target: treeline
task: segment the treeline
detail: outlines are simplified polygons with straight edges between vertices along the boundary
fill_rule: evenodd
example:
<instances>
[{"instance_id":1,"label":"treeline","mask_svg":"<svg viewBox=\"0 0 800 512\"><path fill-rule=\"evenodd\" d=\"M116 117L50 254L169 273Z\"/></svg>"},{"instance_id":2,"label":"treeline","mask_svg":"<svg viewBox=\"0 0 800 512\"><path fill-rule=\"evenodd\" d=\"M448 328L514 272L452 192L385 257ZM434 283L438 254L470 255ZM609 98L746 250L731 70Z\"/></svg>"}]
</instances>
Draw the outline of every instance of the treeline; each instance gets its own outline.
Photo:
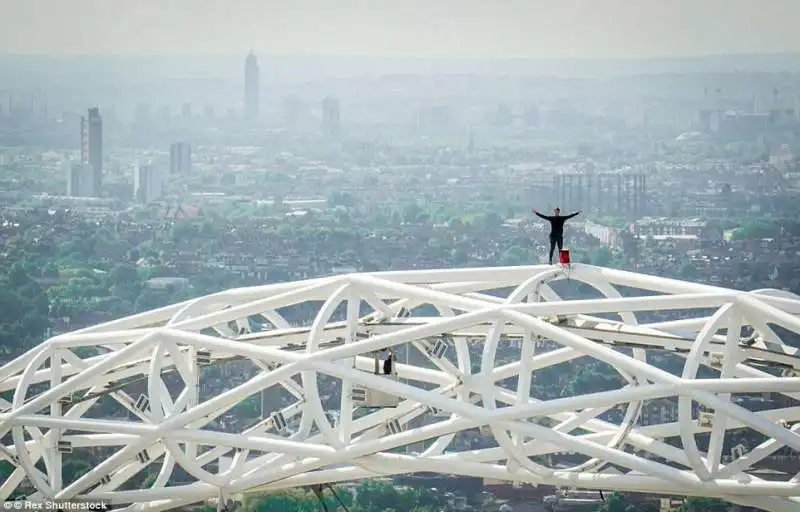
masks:
<instances>
[{"instance_id":1,"label":"treeline","mask_svg":"<svg viewBox=\"0 0 800 512\"><path fill-rule=\"evenodd\" d=\"M398 487L387 481L364 480L355 487L352 492L345 489L336 489L336 497L328 490L323 495L327 510L343 510L339 500L352 512L437 512L455 510L449 502L446 496L433 490ZM284 491L246 498L241 509L244 512L317 512L323 508L313 492L303 489L293 489ZM216 507L207 506L201 512L215 512Z\"/></svg>"}]
</instances>

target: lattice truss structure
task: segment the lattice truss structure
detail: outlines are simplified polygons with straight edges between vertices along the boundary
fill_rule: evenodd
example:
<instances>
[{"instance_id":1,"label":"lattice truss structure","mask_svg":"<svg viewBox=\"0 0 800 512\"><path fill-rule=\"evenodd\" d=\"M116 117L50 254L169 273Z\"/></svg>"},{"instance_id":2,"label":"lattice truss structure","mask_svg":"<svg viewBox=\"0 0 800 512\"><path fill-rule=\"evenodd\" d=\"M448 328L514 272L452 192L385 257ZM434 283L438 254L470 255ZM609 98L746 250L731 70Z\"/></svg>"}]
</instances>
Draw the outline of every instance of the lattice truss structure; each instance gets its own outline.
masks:
<instances>
[{"instance_id":1,"label":"lattice truss structure","mask_svg":"<svg viewBox=\"0 0 800 512\"><path fill-rule=\"evenodd\" d=\"M800 449L798 353L779 336L800 332L800 297L775 290L744 292L577 264L571 268L542 266L355 274L227 291L55 337L0 368L0 449L13 474L0 484L0 501L20 491L35 499L105 499L133 510L162 510L227 496L422 471L473 476L570 489L590 489L717 497L774 512L800 511L800 484L796 475L758 477L756 467L779 450ZM603 362L620 374L619 389L543 399L535 394L541 375L557 366L566 375ZM655 400L671 402L677 414L661 423L642 424L642 410ZM253 395L266 405L260 417L247 424L227 412ZM95 460L89 472L67 479L62 471L73 460ZM756 412L742 406L739 397L772 393ZM569 299L567 290L592 289L597 299ZM680 362L671 373L657 366L670 358ZM396 357L387 375L382 365L387 353ZM641 321L653 312L661 315L659 323Z\"/></svg>"}]
</instances>

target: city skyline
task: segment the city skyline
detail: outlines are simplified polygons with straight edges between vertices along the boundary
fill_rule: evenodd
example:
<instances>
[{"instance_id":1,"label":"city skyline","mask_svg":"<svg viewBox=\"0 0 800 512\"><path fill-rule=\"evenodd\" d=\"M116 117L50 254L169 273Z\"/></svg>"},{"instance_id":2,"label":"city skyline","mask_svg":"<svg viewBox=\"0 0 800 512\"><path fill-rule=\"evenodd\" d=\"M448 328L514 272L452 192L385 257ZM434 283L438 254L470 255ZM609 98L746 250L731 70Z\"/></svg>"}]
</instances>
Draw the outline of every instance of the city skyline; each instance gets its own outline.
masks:
<instances>
[{"instance_id":1,"label":"city skyline","mask_svg":"<svg viewBox=\"0 0 800 512\"><path fill-rule=\"evenodd\" d=\"M345 0L333 6L312 0L300 0L287 4L239 0L223 3L210 0L193 0L191 15L186 15L187 0L148 1L131 4L113 0L73 0L67 5L49 0L0 0L4 10L15 14L0 22L0 53L64 55L94 54L119 55L243 54L251 49L261 56L333 56L471 58L634 58L695 56L704 55L800 52L800 33L793 29L793 20L800 15L800 4L787 0L772 0L768 5L751 0L705 0L701 6L687 0L626 2L619 0L591 3L584 0L569 0L560 2L508 0L491 3L479 0L423 2L419 0L366 2L359 0ZM148 38L139 37L142 26L147 26ZM179 27L172 22L181 19Z\"/></svg>"}]
</instances>

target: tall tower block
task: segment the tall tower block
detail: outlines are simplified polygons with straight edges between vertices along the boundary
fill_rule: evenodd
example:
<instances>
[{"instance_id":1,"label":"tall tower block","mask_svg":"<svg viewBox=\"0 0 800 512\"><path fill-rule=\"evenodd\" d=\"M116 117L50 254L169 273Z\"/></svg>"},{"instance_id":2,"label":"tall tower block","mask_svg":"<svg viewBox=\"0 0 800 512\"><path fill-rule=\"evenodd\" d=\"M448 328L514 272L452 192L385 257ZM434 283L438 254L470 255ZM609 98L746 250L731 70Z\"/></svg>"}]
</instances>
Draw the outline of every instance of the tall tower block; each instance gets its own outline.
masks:
<instances>
[{"instance_id":1,"label":"tall tower block","mask_svg":"<svg viewBox=\"0 0 800 512\"><path fill-rule=\"evenodd\" d=\"M321 130L324 137L331 138L337 138L340 133L340 110L338 98L330 97L326 97L322 102L321 108L322 114Z\"/></svg>"},{"instance_id":2,"label":"tall tower block","mask_svg":"<svg viewBox=\"0 0 800 512\"><path fill-rule=\"evenodd\" d=\"M260 92L260 68L256 56L251 52L247 57L245 63L245 80L244 103L244 115L246 120L251 121L257 120L259 116L260 100L259 96Z\"/></svg>"},{"instance_id":3,"label":"tall tower block","mask_svg":"<svg viewBox=\"0 0 800 512\"><path fill-rule=\"evenodd\" d=\"M88 110L88 116L81 117L81 162L92 166L93 171L92 190L95 195L99 196L101 191L103 174L103 124L99 109L95 107Z\"/></svg>"}]
</instances>

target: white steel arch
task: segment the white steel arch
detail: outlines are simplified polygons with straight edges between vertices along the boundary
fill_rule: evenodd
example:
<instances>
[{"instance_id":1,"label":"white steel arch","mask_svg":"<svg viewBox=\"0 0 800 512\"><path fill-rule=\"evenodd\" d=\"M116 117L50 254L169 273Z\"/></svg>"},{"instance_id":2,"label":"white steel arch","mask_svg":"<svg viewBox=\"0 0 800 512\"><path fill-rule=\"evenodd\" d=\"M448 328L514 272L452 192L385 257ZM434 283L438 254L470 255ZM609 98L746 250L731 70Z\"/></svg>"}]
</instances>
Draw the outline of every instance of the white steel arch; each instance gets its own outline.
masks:
<instances>
[{"instance_id":1,"label":"white steel arch","mask_svg":"<svg viewBox=\"0 0 800 512\"><path fill-rule=\"evenodd\" d=\"M800 354L776 334L777 328L800 334L800 297L772 290L743 292L585 265L569 267L538 266L355 274L231 290L55 337L0 368L0 461L12 466L12 475L0 483L0 501L21 492L33 499L106 499L134 510L163 510L235 494L422 471L432 471L559 487L717 497L774 512L788 512L800 509L800 477L766 478L758 471L780 449L800 450ZM572 396L536 396L555 375L549 368L560 365L561 376L584 371L596 362L612 366L621 377L617 388ZM262 403L262 414L247 424L226 412L254 396ZM100 462L79 476L64 470L72 461L90 458ZM743 395L772 393L757 408L741 405ZM568 299L578 286L591 287L599 298ZM383 357L391 352L396 358L388 374L383 374ZM661 369L671 359L683 358L682 370Z\"/></svg>"}]
</instances>

